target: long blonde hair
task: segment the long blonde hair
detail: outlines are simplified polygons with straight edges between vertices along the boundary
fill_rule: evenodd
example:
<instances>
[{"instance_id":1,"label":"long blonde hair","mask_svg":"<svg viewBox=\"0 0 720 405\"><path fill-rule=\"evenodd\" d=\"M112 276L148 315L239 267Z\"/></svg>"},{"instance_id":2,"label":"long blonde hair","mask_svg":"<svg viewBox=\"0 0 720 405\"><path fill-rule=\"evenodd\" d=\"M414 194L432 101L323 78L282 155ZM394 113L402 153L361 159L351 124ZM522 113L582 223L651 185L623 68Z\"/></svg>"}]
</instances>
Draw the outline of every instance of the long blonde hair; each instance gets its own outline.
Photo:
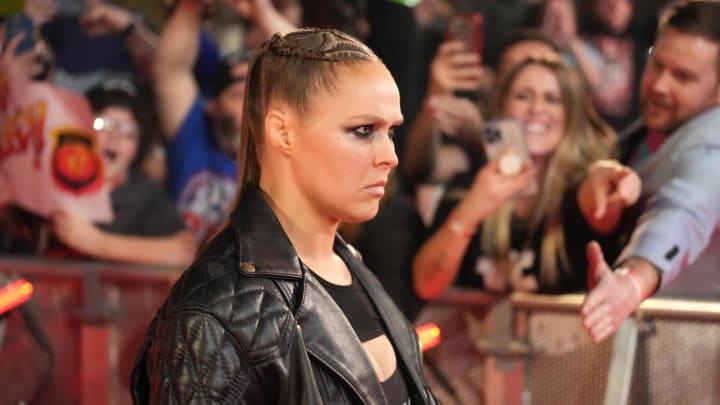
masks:
<instances>
[{"instance_id":1,"label":"long blonde hair","mask_svg":"<svg viewBox=\"0 0 720 405\"><path fill-rule=\"evenodd\" d=\"M596 160L613 157L616 153L616 134L599 116L591 104L585 83L576 69L565 64L558 58L550 56L527 58L516 66L502 78L493 95L492 104L494 116L502 116L510 95L510 88L521 71L532 65L542 66L553 72L559 83L565 116L565 134L549 160L546 173L539 183L540 187L529 217L526 245L530 244L538 232L542 232L540 258L540 281L546 285L554 285L558 279L558 265L562 264L564 271L572 271L567 256L562 220L563 201L568 191L579 184L588 166ZM508 202L502 206L483 223L481 244L484 250L497 259L507 260L510 252L511 223L514 203Z\"/></svg>"}]
</instances>

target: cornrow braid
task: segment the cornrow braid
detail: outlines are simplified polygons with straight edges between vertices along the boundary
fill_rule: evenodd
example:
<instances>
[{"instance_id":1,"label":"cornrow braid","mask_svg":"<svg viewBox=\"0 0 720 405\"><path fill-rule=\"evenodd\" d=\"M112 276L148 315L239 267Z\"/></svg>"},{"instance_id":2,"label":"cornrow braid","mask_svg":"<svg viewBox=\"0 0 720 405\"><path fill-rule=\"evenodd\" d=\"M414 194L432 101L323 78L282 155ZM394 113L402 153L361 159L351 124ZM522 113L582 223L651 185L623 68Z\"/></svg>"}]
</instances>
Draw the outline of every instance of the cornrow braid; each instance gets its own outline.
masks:
<instances>
[{"instance_id":1,"label":"cornrow braid","mask_svg":"<svg viewBox=\"0 0 720 405\"><path fill-rule=\"evenodd\" d=\"M368 47L356 39L340 31L329 29L306 28L291 32L285 35L276 34L262 47L279 56L296 57L304 59L309 59L332 62L340 62L350 60L373 60L377 58Z\"/></svg>"},{"instance_id":2,"label":"cornrow braid","mask_svg":"<svg viewBox=\"0 0 720 405\"><path fill-rule=\"evenodd\" d=\"M245 96L245 101L241 124L240 144L237 157L239 186L232 206L236 207L245 185L258 182L261 174L260 159L264 141L264 122L268 107L275 100L284 102L303 115L309 110L313 101L318 101L318 95L330 96L337 87L340 79L338 72L340 68L345 68L364 63L382 63L372 50L359 40L345 33L333 29L303 28L284 34L275 34L261 45L249 63Z\"/></svg>"}]
</instances>

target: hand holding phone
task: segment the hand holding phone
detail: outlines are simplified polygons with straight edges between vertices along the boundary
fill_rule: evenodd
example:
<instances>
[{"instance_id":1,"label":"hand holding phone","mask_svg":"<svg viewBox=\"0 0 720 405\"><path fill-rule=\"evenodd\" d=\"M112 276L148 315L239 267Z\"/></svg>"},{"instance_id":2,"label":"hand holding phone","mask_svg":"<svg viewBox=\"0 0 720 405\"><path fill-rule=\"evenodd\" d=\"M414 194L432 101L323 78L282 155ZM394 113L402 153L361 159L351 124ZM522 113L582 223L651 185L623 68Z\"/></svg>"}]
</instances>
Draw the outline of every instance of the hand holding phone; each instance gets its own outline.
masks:
<instances>
[{"instance_id":1,"label":"hand holding phone","mask_svg":"<svg viewBox=\"0 0 720 405\"><path fill-rule=\"evenodd\" d=\"M22 39L16 48L15 53L17 55L30 51L34 47L35 39L34 28L32 20L26 14L14 14L7 17L5 21L5 36L3 48L7 47L11 40L13 38L18 35L24 35Z\"/></svg>"},{"instance_id":2,"label":"hand holding phone","mask_svg":"<svg viewBox=\"0 0 720 405\"><path fill-rule=\"evenodd\" d=\"M479 13L456 14L448 20L445 36L446 42L443 46L452 48L450 66L457 81L465 82L453 89L456 95L476 101L479 96L478 91L480 87L483 74L481 63L483 50L483 18Z\"/></svg>"},{"instance_id":3,"label":"hand holding phone","mask_svg":"<svg viewBox=\"0 0 720 405\"><path fill-rule=\"evenodd\" d=\"M524 163L529 161L529 156L524 139L523 128L519 121L512 119L501 119L486 122L481 134L481 140L488 160L500 159L498 162L498 169L502 174L509 175L513 175L519 173Z\"/></svg>"},{"instance_id":4,"label":"hand holding phone","mask_svg":"<svg viewBox=\"0 0 720 405\"><path fill-rule=\"evenodd\" d=\"M488 214L516 196L530 197L538 192L537 172L530 160L524 140L523 130L519 121L511 119L501 119L486 122L479 140L484 147L488 161L475 175L472 185L465 198L467 200L466 207L478 207L474 210L476 217L467 217L477 223L484 221ZM469 210L471 216L473 210Z\"/></svg>"},{"instance_id":5,"label":"hand holding phone","mask_svg":"<svg viewBox=\"0 0 720 405\"><path fill-rule=\"evenodd\" d=\"M481 14L477 13L469 13L467 14L459 14L454 16L449 19L446 29L445 38L448 41L459 41L463 43L467 51L475 52L480 57L482 57L483 49L483 19Z\"/></svg>"}]
</instances>

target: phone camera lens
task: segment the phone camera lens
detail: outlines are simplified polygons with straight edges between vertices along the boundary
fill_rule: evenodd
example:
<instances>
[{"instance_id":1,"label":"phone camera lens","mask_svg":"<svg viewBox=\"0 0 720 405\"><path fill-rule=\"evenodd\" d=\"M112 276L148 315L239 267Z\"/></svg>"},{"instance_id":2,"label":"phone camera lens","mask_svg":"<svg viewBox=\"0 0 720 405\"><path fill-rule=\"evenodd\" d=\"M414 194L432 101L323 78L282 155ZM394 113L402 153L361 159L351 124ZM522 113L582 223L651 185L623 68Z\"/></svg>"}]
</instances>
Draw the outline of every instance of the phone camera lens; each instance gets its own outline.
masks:
<instances>
[{"instance_id":1,"label":"phone camera lens","mask_svg":"<svg viewBox=\"0 0 720 405\"><path fill-rule=\"evenodd\" d=\"M499 130L495 128L486 128L484 132L485 136L485 139L487 143L495 143L499 141L500 141L501 136Z\"/></svg>"}]
</instances>

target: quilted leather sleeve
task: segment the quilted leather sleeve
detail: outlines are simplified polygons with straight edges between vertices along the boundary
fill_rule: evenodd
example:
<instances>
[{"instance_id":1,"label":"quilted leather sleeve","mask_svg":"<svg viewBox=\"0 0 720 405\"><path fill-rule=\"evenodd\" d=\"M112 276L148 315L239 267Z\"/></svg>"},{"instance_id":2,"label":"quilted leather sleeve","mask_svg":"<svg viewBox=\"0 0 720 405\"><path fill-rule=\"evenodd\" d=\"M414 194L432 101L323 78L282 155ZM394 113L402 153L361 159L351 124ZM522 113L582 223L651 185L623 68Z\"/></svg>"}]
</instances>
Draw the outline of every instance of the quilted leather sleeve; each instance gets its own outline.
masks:
<instances>
[{"instance_id":1,"label":"quilted leather sleeve","mask_svg":"<svg viewBox=\"0 0 720 405\"><path fill-rule=\"evenodd\" d=\"M262 398L258 398L259 392L248 392L253 371L233 338L214 316L202 312L182 311L170 316L158 332L150 354L153 358L154 370L148 370L151 381L150 404L228 404L264 402Z\"/></svg>"}]
</instances>

